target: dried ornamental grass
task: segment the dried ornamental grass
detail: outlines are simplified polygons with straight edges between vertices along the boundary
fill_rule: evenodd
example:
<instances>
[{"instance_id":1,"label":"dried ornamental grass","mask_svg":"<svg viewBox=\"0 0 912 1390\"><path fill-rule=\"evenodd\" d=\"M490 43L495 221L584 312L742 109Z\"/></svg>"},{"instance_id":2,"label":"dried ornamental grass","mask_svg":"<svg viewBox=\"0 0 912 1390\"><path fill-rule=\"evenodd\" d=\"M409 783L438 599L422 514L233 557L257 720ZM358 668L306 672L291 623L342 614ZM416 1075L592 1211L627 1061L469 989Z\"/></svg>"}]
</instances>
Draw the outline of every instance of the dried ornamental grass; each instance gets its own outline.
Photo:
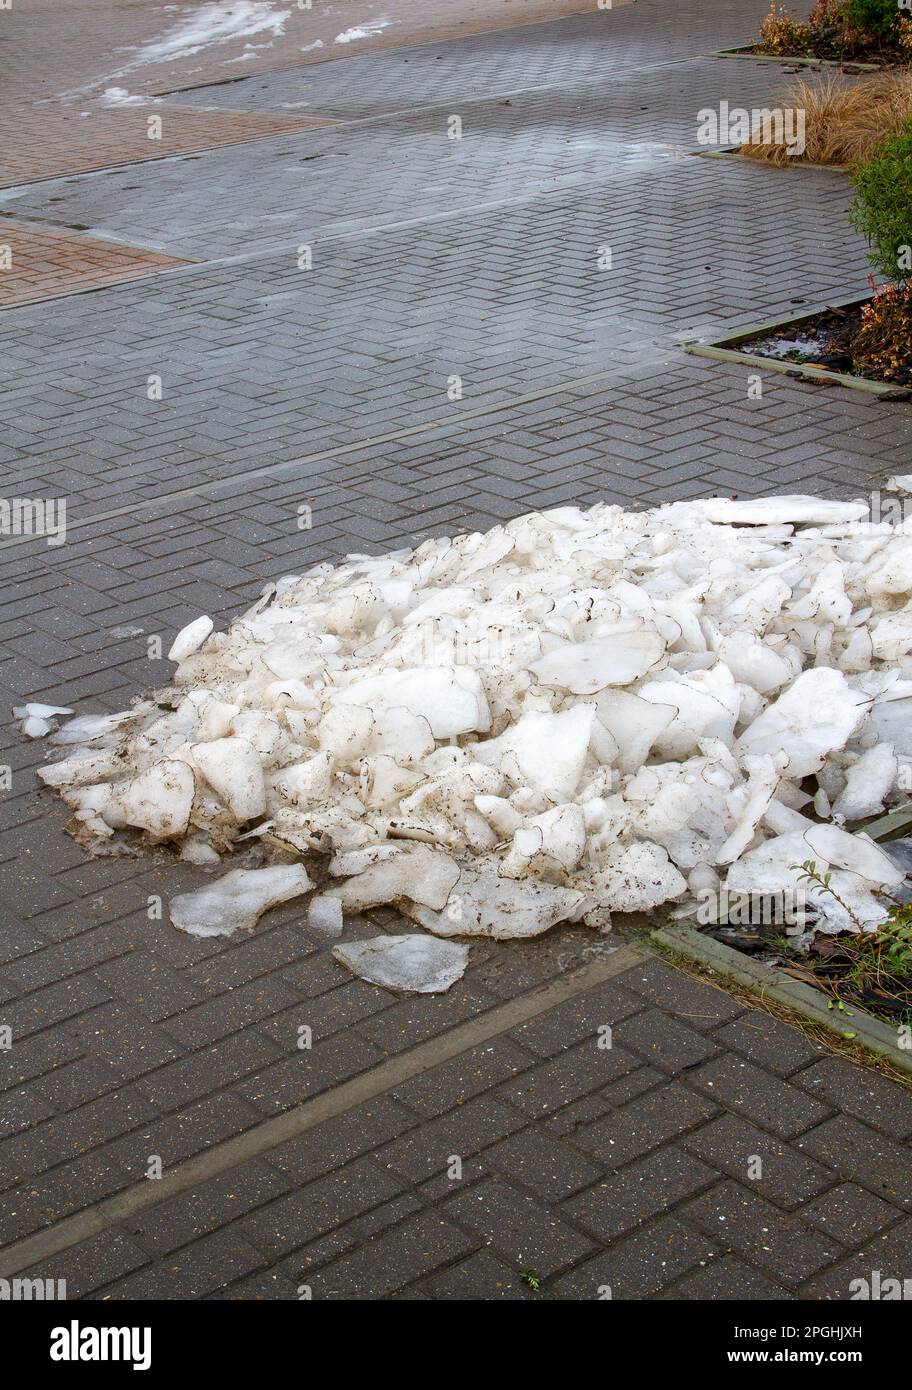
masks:
<instances>
[{"instance_id":1,"label":"dried ornamental grass","mask_svg":"<svg viewBox=\"0 0 912 1390\"><path fill-rule=\"evenodd\" d=\"M739 152L744 156L784 166L796 158L805 163L838 165L857 164L869 158L885 137L896 132L912 115L912 72L892 71L853 83L832 75L813 80L797 79L790 88L783 103L783 107L805 111L805 147L801 156L792 156L786 143L773 141L743 144Z\"/></svg>"}]
</instances>

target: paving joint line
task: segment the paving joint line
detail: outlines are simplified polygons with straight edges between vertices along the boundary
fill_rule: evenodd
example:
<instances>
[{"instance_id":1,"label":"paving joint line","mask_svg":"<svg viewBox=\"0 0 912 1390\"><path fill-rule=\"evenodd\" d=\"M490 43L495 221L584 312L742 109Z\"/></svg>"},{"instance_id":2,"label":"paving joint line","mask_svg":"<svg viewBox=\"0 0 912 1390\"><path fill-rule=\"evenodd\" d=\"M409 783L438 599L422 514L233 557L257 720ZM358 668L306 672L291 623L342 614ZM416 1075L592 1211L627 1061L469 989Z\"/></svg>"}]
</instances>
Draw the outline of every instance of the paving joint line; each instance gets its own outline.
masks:
<instances>
[{"instance_id":1,"label":"paving joint line","mask_svg":"<svg viewBox=\"0 0 912 1390\"><path fill-rule=\"evenodd\" d=\"M297 468L310 463L341 457L381 445L440 430L450 429L466 421L471 421L605 380L631 370L628 364L616 366L590 376L567 380L524 396L513 397L470 411L461 412L455 419L436 418L413 426L307 454L290 461L279 462L219 478L187 488L136 500L128 504L87 517L67 521L67 532L80 529L176 501L208 495L212 490L248 483L259 478L270 477L283 470ZM0 542L0 552L30 543L43 542L46 537L37 535L20 535ZM642 357L636 364L637 369L667 360L668 351L660 351L650 358Z\"/></svg>"},{"instance_id":2,"label":"paving joint line","mask_svg":"<svg viewBox=\"0 0 912 1390\"><path fill-rule=\"evenodd\" d=\"M106 1231L122 1221L158 1205L275 1148L352 1109L491 1040L654 957L654 953L638 946L622 945L604 956L477 1016L374 1067L369 1070L235 1136L213 1145L206 1152L176 1165L157 1181L146 1179L67 1218L15 1242L0 1251L0 1278L8 1277Z\"/></svg>"},{"instance_id":3,"label":"paving joint line","mask_svg":"<svg viewBox=\"0 0 912 1390\"><path fill-rule=\"evenodd\" d=\"M476 97L454 98L451 102L437 103L347 119L322 114L318 117L326 124L305 129L274 132L224 143L154 156L140 160L130 160L90 169L63 171L20 183L0 184L0 194L25 192L62 179L101 177L110 172L170 160L180 160L192 155L254 143L258 140L293 138L324 131L337 132L436 111L448 110L456 100L465 106L536 92L567 91L605 81L604 73L594 77L571 82L495 90ZM638 67L624 64L620 71L631 76L697 61L708 56L702 53L644 64ZM304 72L312 65L302 65L298 68L273 70L249 76L274 77L289 71ZM150 97L192 91L200 88L184 88L162 93L150 93ZM249 112L245 114L277 114L272 112ZM224 108L230 113L235 113L235 108ZM180 106L179 101L165 105Z\"/></svg>"},{"instance_id":4,"label":"paving joint line","mask_svg":"<svg viewBox=\"0 0 912 1390\"><path fill-rule=\"evenodd\" d=\"M364 236L373 236L406 230L441 221L479 216L510 207L519 207L543 197L565 192L567 188L592 187L592 180L582 175L572 176L558 188L542 188L528 194L487 203L478 203L406 219L322 234L318 229L307 228L297 233L293 242L285 241L271 243L254 251L201 260L185 257L180 265L164 266L153 272L155 278L189 272L197 272L248 264L274 255L287 254L302 241L312 244L322 244ZM78 235L93 235L97 239L135 250L171 255L163 246L143 243L116 237L100 229L94 228ZM152 278L151 274L109 285L90 286L71 290L47 298L62 299L78 294L134 288L136 280ZM30 213L30 220L19 214L17 220L37 233L60 230L60 224L38 218ZM40 301L32 300L25 303L0 305L0 312L12 311ZM0 202L0 219L6 216Z\"/></svg>"},{"instance_id":5,"label":"paving joint line","mask_svg":"<svg viewBox=\"0 0 912 1390\"><path fill-rule=\"evenodd\" d=\"M254 78L308 70L328 63L380 55L411 54L421 49L431 49L454 43L462 43L496 35L512 34L552 24L564 24L588 12L583 11L578 14L561 15L550 18L539 18L527 24L508 25L462 34L451 34L437 38L431 37L412 44L405 43L390 48L382 47L356 55L336 53L330 49L323 57L304 64L299 63L287 68L268 69L262 73L249 73L226 79L220 78L186 87L150 89L150 95L165 96L175 93L193 91L213 86L232 85ZM717 56L729 50L718 50L701 56ZM745 43L753 41L748 36Z\"/></svg>"},{"instance_id":6,"label":"paving joint line","mask_svg":"<svg viewBox=\"0 0 912 1390\"><path fill-rule=\"evenodd\" d=\"M172 276L253 263L275 255L286 254L303 241L312 244L324 244L358 237L382 235L458 218L481 217L504 208L521 207L540 199L583 189L592 192L602 186L609 186L624 176L632 179L643 178L645 170L630 167L629 172L621 169L599 178L583 173L560 176L560 185L553 187L542 187L510 198L449 208L415 217L322 233L319 227L308 227L295 233L294 241L275 241L264 246L261 242L256 250L203 259L186 255L179 257L159 243L146 243L122 237L98 227L90 228L80 235L91 235L98 239L135 250L171 256L183 263L159 268L153 276ZM18 190L0 186L0 218L9 217L39 233L45 231L64 233L70 230L33 212L22 213L7 209L2 196ZM78 293L90 293L132 288L136 281L76 289L52 298L62 299ZM693 157L696 152L681 146L678 167L668 169L669 173L679 173L687 168L684 156ZM0 306L2 312L27 307L24 303ZM185 155L168 155L161 159L183 159ZM34 185L21 185L23 194ZM747 161L733 167L747 167Z\"/></svg>"},{"instance_id":7,"label":"paving joint line","mask_svg":"<svg viewBox=\"0 0 912 1390\"><path fill-rule=\"evenodd\" d=\"M580 78L567 82L548 83L510 88L497 88L475 96L455 96L447 101L435 102L362 116L347 117L332 113L332 108L314 114L314 119L325 120L326 126L312 128L337 130L409 117L435 111L450 111L455 104L467 106L528 94L566 91L605 82L605 74L601 73L589 78ZM693 54L674 58L663 59L635 66L625 63L617 71L631 76L705 59L706 54ZM288 72L306 72L308 64L293 69L277 70L248 76L276 77ZM289 133L304 135L311 133L305 129ZM185 92L199 90L198 88L174 89ZM218 108L233 112L241 108ZM165 105L180 106L179 101ZM188 109L212 109L192 106Z\"/></svg>"}]
</instances>

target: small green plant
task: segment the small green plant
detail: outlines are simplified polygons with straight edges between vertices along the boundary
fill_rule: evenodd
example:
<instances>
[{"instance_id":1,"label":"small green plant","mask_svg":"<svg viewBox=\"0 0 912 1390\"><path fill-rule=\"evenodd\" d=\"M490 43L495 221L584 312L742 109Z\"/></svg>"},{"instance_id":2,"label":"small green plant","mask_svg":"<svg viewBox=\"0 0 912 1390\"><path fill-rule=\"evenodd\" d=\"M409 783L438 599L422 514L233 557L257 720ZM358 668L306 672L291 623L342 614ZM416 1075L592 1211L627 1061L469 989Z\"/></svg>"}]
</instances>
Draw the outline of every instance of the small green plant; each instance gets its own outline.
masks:
<instances>
[{"instance_id":1,"label":"small green plant","mask_svg":"<svg viewBox=\"0 0 912 1390\"><path fill-rule=\"evenodd\" d=\"M853 225L867 240L871 248L870 260L885 279L905 284L912 272L912 119L898 131L885 139L871 159L852 172L855 196L850 212Z\"/></svg>"},{"instance_id":2,"label":"small green plant","mask_svg":"<svg viewBox=\"0 0 912 1390\"><path fill-rule=\"evenodd\" d=\"M912 991L912 904L893 901L887 910L887 918L876 928L865 930L857 916L831 885L831 874L819 872L814 861L792 866L804 881L815 883L839 903L859 929L857 933L839 934L840 953L846 965L838 985L860 996L879 994L883 999L905 1002ZM838 995L827 1007L847 1015L852 1015ZM855 1037L847 1032L844 1037Z\"/></svg>"},{"instance_id":3,"label":"small green plant","mask_svg":"<svg viewBox=\"0 0 912 1390\"><path fill-rule=\"evenodd\" d=\"M799 881L814 883L823 891L829 894L843 909L857 927L859 932L864 932L863 924L851 908L844 900L831 886L832 873L828 872L824 874L818 872L815 861L810 860L798 865L789 865L793 871L799 871Z\"/></svg>"},{"instance_id":4,"label":"small green plant","mask_svg":"<svg viewBox=\"0 0 912 1390\"><path fill-rule=\"evenodd\" d=\"M533 1291L539 1291L541 1287L541 1280L539 1275L532 1270L522 1270L519 1274L520 1280Z\"/></svg>"}]
</instances>

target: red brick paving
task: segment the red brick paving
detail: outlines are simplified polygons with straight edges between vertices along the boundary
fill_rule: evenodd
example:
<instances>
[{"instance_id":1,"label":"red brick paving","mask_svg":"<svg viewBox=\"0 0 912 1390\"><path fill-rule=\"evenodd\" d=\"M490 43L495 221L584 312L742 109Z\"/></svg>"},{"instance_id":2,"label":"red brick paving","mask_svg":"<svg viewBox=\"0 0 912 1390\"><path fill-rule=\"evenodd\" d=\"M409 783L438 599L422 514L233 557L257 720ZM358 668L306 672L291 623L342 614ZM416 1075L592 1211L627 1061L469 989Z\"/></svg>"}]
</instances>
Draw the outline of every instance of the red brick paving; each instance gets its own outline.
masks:
<instances>
[{"instance_id":1,"label":"red brick paving","mask_svg":"<svg viewBox=\"0 0 912 1390\"><path fill-rule=\"evenodd\" d=\"M187 263L170 256L90 236L39 229L5 218L0 218L0 264L9 261L9 269L0 270L0 307L10 307L83 290L116 284L153 274L161 268Z\"/></svg>"},{"instance_id":2,"label":"red brick paving","mask_svg":"<svg viewBox=\"0 0 912 1390\"><path fill-rule=\"evenodd\" d=\"M137 106L92 109L83 119L52 106L19 124L16 150L5 149L0 160L0 185L15 185L36 180L203 150L327 125L325 118L275 115L267 113L211 111L162 103ZM149 138L149 118L160 117L160 138Z\"/></svg>"},{"instance_id":3,"label":"red brick paving","mask_svg":"<svg viewBox=\"0 0 912 1390\"><path fill-rule=\"evenodd\" d=\"M71 0L63 7L55 0L30 0L27 6L18 2L9 10L0 9L0 44L16 61L8 64L0 94L0 117L9 136L0 144L0 186L229 144L324 123L317 118L271 116L260 113L212 113L161 106L106 108L99 103L106 88L119 86L135 95L149 96L337 59L380 48L392 48L592 11L592 0L397 0L394 7L376 0L349 0L331 10L291 8L282 35L263 34L205 46L198 53L128 69L138 49L155 41L204 0L188 0L174 11L142 0ZM333 42L338 33L382 16L393 21L374 37L341 46ZM147 140L146 117L167 109L166 134L160 143ZM614 0L615 7L632 0ZM323 47L309 49L318 39Z\"/></svg>"}]
</instances>

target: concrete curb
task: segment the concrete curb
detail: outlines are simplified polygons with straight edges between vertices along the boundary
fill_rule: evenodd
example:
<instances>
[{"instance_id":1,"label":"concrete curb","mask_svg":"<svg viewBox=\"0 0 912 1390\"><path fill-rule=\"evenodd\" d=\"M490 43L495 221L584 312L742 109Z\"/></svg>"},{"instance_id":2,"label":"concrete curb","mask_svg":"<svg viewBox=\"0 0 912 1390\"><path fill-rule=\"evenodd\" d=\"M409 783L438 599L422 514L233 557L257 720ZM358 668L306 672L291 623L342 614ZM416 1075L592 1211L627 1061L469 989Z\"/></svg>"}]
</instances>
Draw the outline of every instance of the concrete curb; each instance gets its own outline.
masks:
<instances>
[{"instance_id":1,"label":"concrete curb","mask_svg":"<svg viewBox=\"0 0 912 1390\"><path fill-rule=\"evenodd\" d=\"M750 160L740 154L741 146L728 146L715 150L691 151L693 157L712 159L739 159L741 163L778 170L797 170L806 169L847 174L851 172L851 166L847 164L825 164L808 161L798 158L790 160L787 164L776 164L770 161L760 160Z\"/></svg>"},{"instance_id":2,"label":"concrete curb","mask_svg":"<svg viewBox=\"0 0 912 1390\"><path fill-rule=\"evenodd\" d=\"M841 69L847 67L857 72L880 71L890 67L890 64L849 59L826 59L809 56L805 57L797 56L763 54L755 52L751 46L709 51L705 56L711 57L745 59L761 62L808 66L815 68L837 67Z\"/></svg>"},{"instance_id":3,"label":"concrete curb","mask_svg":"<svg viewBox=\"0 0 912 1390\"><path fill-rule=\"evenodd\" d=\"M853 1035L851 1040L888 1059L893 1066L912 1075L912 1050L900 1049L898 1029L854 1007L849 1014L827 1009L827 996L812 986L792 978L775 968L761 963L684 924L674 924L655 929L650 936L657 943L735 980L760 996L773 999L841 1037L850 1031Z\"/></svg>"}]
</instances>

